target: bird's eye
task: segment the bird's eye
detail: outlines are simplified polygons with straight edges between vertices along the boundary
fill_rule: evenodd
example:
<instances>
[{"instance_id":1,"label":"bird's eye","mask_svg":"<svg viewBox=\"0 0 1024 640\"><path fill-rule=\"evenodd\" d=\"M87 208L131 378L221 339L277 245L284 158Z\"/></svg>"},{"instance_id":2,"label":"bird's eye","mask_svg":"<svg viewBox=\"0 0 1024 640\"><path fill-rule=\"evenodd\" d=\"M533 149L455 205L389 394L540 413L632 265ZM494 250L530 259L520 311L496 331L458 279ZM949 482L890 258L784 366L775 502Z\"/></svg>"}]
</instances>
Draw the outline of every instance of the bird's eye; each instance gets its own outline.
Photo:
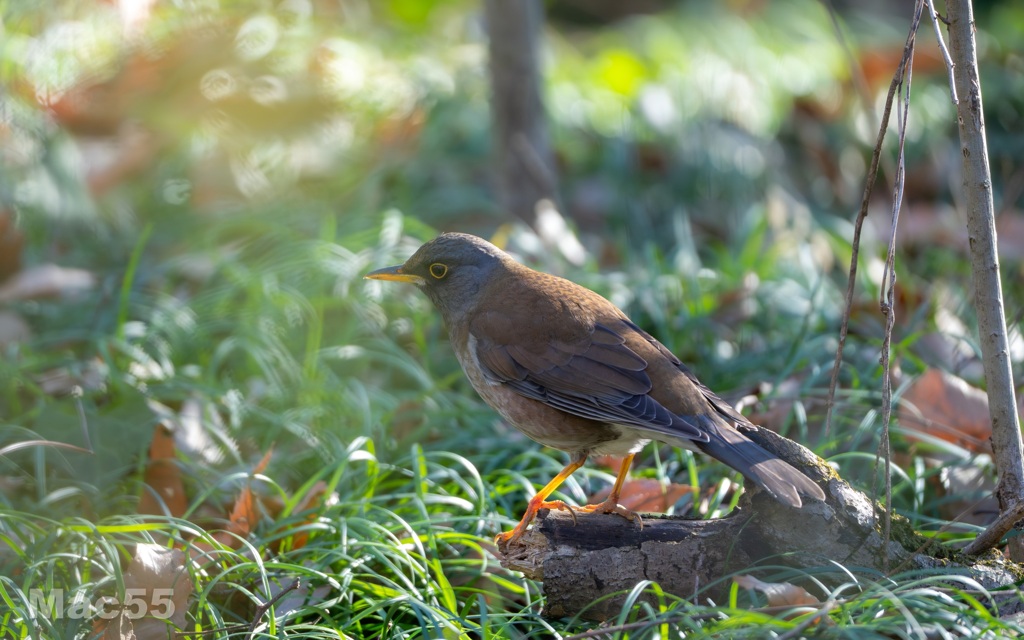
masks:
<instances>
[{"instance_id":1,"label":"bird's eye","mask_svg":"<svg viewBox=\"0 0 1024 640\"><path fill-rule=\"evenodd\" d=\"M429 270L430 275L436 279L441 279L445 277L448 271L447 265L440 263L434 263L430 265Z\"/></svg>"}]
</instances>

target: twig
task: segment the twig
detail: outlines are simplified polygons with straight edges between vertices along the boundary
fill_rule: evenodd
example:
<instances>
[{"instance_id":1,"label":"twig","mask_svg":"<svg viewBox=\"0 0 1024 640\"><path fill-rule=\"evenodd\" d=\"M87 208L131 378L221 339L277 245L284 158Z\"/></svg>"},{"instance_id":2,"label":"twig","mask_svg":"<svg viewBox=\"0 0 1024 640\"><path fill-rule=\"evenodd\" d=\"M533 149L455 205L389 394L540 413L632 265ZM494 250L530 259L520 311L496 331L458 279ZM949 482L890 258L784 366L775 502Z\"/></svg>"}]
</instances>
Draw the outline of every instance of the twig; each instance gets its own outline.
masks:
<instances>
[{"instance_id":1,"label":"twig","mask_svg":"<svg viewBox=\"0 0 1024 640\"><path fill-rule=\"evenodd\" d=\"M252 623L248 625L241 623L233 624L201 631L177 631L174 635L179 638L210 635L218 633L230 633L247 628L250 640L254 637L256 629L262 616L282 598L286 594L301 587L300 580L296 579L290 584L275 595L265 603L257 606Z\"/></svg>"},{"instance_id":2,"label":"twig","mask_svg":"<svg viewBox=\"0 0 1024 640\"><path fill-rule=\"evenodd\" d=\"M885 500L886 509L883 519L884 554L883 565L888 571L888 544L891 537L891 509L892 501L890 427L892 408L892 393L890 360L891 340L895 322L895 289L896 279L895 264L896 234L903 197L905 178L905 147L906 129L909 112L914 38L910 38L909 47L901 64L903 78L898 89L903 101L897 101L898 144L896 178L893 190L891 228L890 238L880 294L880 309L885 318L885 328L881 350L883 430L879 445L879 454L884 458ZM918 0L912 29L916 32L924 6L924 0Z\"/></svg>"},{"instance_id":3,"label":"twig","mask_svg":"<svg viewBox=\"0 0 1024 640\"><path fill-rule=\"evenodd\" d=\"M258 606L255 613L251 624L249 627L249 636L250 640L255 637L255 632L264 614L272 607L286 594L300 587L300 580L296 579L286 587L285 587L266 602Z\"/></svg>"},{"instance_id":4,"label":"twig","mask_svg":"<svg viewBox=\"0 0 1024 640\"><path fill-rule=\"evenodd\" d=\"M1011 530L1016 523L1024 517L1024 502L1016 502L1004 511L981 533L969 544L963 550L964 554L970 556L977 555L997 545L1004 534Z\"/></svg>"},{"instance_id":5,"label":"twig","mask_svg":"<svg viewBox=\"0 0 1024 640\"><path fill-rule=\"evenodd\" d=\"M955 66L948 50L941 32L940 23L940 19L948 25L948 20L943 19L934 7L934 0L926 0L929 12L931 17L938 45L946 66L952 104L956 106L959 102L956 91L954 70Z\"/></svg>"},{"instance_id":6,"label":"twig","mask_svg":"<svg viewBox=\"0 0 1024 640\"><path fill-rule=\"evenodd\" d=\"M860 240L864 222L867 217L870 199L877 176L884 138L888 127L892 105L897 88L901 85L904 71L910 59L920 18L920 13L918 9L906 41L901 61L890 84L886 99L869 169L867 174L859 212L855 222L848 282L845 300L845 306L841 321L839 339L830 382L826 404L825 434L830 432L835 396L845 343L848 333L858 266Z\"/></svg>"}]
</instances>

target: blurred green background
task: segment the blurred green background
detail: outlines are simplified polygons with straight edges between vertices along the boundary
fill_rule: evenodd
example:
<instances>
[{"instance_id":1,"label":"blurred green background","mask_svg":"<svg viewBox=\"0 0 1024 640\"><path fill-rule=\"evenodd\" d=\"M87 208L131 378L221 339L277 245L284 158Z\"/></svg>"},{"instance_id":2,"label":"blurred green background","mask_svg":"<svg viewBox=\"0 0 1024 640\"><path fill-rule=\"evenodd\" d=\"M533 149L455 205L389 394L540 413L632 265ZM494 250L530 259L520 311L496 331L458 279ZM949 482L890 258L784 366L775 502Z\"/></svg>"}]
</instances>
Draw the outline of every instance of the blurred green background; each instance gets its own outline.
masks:
<instances>
[{"instance_id":1,"label":"blurred green background","mask_svg":"<svg viewBox=\"0 0 1024 640\"><path fill-rule=\"evenodd\" d=\"M268 475L281 495L301 493L313 477L332 477L339 504L323 504L311 548L332 549L346 518L427 537L441 530L484 541L518 516L533 484L545 482L563 461L501 424L464 381L437 315L413 289L363 282L363 272L401 261L439 230L468 231L493 239L535 267L564 275L607 295L732 400L753 394L756 415L835 461L843 475L870 488L878 431L881 261L889 235L895 132L892 127L869 218L834 428L822 433L822 406L837 340L852 234L882 103L906 37L912 3L825 3L807 0L548 2L541 63L564 233L540 234L501 209L494 188L485 25L480 4L466 0L76 1L0 4L0 447L41 439L92 448L91 457L42 445L0 456L0 504L9 517L0 561L10 593L42 579L95 586L117 573L115 562L85 578L73 560L46 562L62 554L87 554L98 541L68 524L118 521L136 513L150 438L158 421L172 428L195 526L216 527L254 462L275 445ZM923 22L915 59L907 147L907 187L897 238L898 299L894 356L904 381L934 366L981 385L962 217L955 113L931 25ZM1024 240L1024 6L986 1L976 6L981 70L1015 371L1020 378ZM951 519L931 456L992 475L982 448L921 437L902 442L895 498L919 528ZM351 605L293 614L358 636L427 627L415 605L383 605L360 612ZM648 450L637 474L714 488L728 470L681 451ZM484 610L520 635L550 630L537 616L537 590L521 577L499 574L515 593ZM457 565L458 552L434 549L447 571L481 577L497 570L483 542L477 564ZM563 496L580 504L611 476L597 465L565 485ZM475 590L446 580L462 623L484 625ZM684 498L677 511L718 515L734 500L727 482L709 509ZM332 576L352 570L347 560L321 555L314 561ZM120 544L151 534L107 532L97 538ZM51 519L53 537L36 532L37 517ZM371 583L401 570L383 561ZM390 602L381 592L367 591L362 602ZM180 521L160 525L181 539ZM194 617L213 616L205 599Z\"/></svg>"}]
</instances>

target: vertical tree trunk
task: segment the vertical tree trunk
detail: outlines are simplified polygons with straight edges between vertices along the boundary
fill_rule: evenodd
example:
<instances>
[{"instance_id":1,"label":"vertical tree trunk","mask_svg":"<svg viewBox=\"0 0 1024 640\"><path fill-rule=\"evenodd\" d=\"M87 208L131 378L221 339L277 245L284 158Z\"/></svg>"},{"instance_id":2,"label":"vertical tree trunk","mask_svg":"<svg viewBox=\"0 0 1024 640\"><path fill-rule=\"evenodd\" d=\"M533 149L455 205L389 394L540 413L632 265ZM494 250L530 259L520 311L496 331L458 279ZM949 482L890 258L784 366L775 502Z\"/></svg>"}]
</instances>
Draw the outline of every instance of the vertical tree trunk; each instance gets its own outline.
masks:
<instances>
[{"instance_id":1,"label":"vertical tree trunk","mask_svg":"<svg viewBox=\"0 0 1024 640\"><path fill-rule=\"evenodd\" d=\"M556 183L554 164L549 142L543 100L539 54L543 15L542 0L485 0L486 19L489 36L490 68L492 91L491 101L499 198L503 209L534 226L536 203L543 199L555 201Z\"/></svg>"},{"instance_id":2,"label":"vertical tree trunk","mask_svg":"<svg viewBox=\"0 0 1024 640\"><path fill-rule=\"evenodd\" d=\"M997 494L1001 509L1006 514L1024 500L1024 452L1015 400L998 260L991 176L989 167L974 30L975 26L971 0L947 0L947 18L956 89L959 99L957 107L963 170L964 197L981 346L991 417L994 458L999 475ZM1015 560L1021 560L1018 548L1010 547Z\"/></svg>"}]
</instances>

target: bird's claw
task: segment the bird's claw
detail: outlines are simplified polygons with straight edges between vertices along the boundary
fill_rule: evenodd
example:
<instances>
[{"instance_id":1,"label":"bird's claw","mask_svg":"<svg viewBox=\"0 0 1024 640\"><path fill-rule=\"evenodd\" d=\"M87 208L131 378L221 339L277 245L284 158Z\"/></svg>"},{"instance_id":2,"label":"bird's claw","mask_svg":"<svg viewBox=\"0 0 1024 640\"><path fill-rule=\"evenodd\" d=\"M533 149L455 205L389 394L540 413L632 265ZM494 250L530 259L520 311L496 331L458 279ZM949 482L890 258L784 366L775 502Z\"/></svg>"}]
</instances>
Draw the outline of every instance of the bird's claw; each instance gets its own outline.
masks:
<instances>
[{"instance_id":1,"label":"bird's claw","mask_svg":"<svg viewBox=\"0 0 1024 640\"><path fill-rule=\"evenodd\" d=\"M577 510L582 508L570 505L559 500L544 502L539 505L539 509L559 510L563 510L568 512L572 518L574 526L577 524Z\"/></svg>"},{"instance_id":2,"label":"bird's claw","mask_svg":"<svg viewBox=\"0 0 1024 640\"><path fill-rule=\"evenodd\" d=\"M584 513L614 513L619 515L631 522L637 522L642 530L643 525L643 521L640 514L625 507L619 504L614 499L610 499L603 502L591 505L587 505L578 509Z\"/></svg>"},{"instance_id":3,"label":"bird's claw","mask_svg":"<svg viewBox=\"0 0 1024 640\"><path fill-rule=\"evenodd\" d=\"M600 503L580 507L571 505L559 500L538 502L532 506L513 530L497 534L494 540L500 550L517 541L525 534L537 511L542 509L567 511L572 518L574 526L578 524L577 513L616 513L631 522L637 522L640 528L643 529L643 521L639 514L619 504L613 498Z\"/></svg>"},{"instance_id":4,"label":"bird's claw","mask_svg":"<svg viewBox=\"0 0 1024 640\"><path fill-rule=\"evenodd\" d=\"M542 509L568 511L573 520L574 526L577 524L577 518L576 511L580 507L575 507L559 500L554 501L543 501L530 505L522 520L510 531L500 533L496 535L494 540L500 549L502 549L519 540L526 532L529 525L534 518L536 513Z\"/></svg>"}]
</instances>

